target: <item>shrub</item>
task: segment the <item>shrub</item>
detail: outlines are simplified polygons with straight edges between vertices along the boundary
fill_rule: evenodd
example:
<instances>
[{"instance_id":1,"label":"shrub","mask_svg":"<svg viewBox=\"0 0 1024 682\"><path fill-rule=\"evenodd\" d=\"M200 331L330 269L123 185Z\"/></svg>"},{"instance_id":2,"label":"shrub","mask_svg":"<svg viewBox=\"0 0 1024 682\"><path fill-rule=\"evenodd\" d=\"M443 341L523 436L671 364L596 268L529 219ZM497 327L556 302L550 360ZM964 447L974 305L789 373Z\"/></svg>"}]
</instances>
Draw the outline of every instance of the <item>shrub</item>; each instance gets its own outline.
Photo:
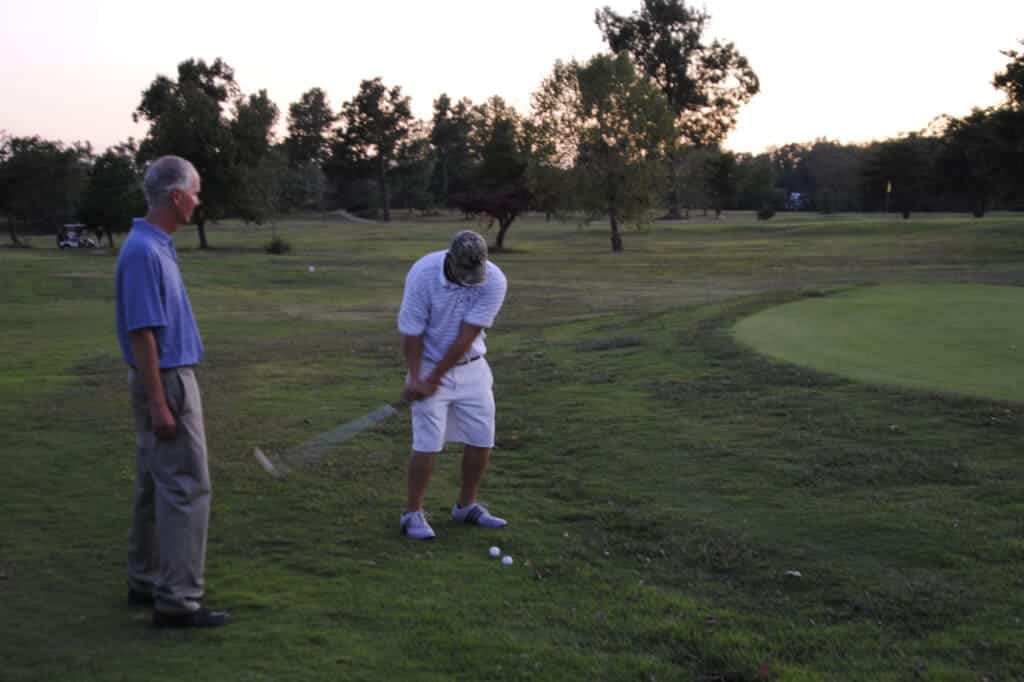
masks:
<instances>
[{"instance_id":1,"label":"shrub","mask_svg":"<svg viewBox=\"0 0 1024 682\"><path fill-rule=\"evenodd\" d=\"M264 247L264 251L269 254L274 254L279 255L289 253L291 250L291 244L277 235L274 235L272 239Z\"/></svg>"},{"instance_id":2,"label":"shrub","mask_svg":"<svg viewBox=\"0 0 1024 682\"><path fill-rule=\"evenodd\" d=\"M772 206L768 205L764 205L758 210L757 215L758 220L767 220L771 218L775 215L776 211Z\"/></svg>"}]
</instances>

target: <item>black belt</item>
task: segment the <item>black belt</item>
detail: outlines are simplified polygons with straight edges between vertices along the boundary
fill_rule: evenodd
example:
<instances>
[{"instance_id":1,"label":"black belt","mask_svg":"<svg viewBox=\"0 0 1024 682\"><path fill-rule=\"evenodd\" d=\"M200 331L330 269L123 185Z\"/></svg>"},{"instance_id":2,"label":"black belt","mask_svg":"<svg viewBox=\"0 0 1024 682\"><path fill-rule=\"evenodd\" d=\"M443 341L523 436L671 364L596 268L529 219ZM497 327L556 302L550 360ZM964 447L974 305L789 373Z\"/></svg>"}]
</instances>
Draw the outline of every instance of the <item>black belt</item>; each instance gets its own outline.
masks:
<instances>
[{"instance_id":1,"label":"black belt","mask_svg":"<svg viewBox=\"0 0 1024 682\"><path fill-rule=\"evenodd\" d=\"M482 355L478 355L459 361L454 365L457 366L465 365L480 359L484 356Z\"/></svg>"}]
</instances>

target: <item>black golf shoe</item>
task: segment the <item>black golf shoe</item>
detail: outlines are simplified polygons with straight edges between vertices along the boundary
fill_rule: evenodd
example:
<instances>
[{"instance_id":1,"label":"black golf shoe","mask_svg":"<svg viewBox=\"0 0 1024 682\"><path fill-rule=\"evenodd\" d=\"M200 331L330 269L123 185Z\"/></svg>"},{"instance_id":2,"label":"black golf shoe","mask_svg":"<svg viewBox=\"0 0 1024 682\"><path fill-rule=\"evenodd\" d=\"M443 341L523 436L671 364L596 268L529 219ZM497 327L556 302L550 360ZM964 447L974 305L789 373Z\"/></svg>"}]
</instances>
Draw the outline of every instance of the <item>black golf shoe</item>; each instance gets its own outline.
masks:
<instances>
[{"instance_id":1,"label":"black golf shoe","mask_svg":"<svg viewBox=\"0 0 1024 682\"><path fill-rule=\"evenodd\" d=\"M188 628L219 627L229 624L231 620L230 614L225 611L215 611L205 608L201 608L187 613L169 614L157 610L153 611L153 626L160 628Z\"/></svg>"}]
</instances>

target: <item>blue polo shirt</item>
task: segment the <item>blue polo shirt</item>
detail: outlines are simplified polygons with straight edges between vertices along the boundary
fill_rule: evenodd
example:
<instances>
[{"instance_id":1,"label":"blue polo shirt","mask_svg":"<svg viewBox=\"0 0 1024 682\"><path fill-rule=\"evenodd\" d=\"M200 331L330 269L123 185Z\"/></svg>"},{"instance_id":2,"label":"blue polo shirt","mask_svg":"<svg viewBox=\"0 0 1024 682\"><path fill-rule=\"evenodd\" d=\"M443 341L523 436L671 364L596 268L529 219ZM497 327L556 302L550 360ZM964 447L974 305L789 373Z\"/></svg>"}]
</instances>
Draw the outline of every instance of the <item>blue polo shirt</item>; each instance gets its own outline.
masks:
<instances>
[{"instance_id":1,"label":"blue polo shirt","mask_svg":"<svg viewBox=\"0 0 1024 682\"><path fill-rule=\"evenodd\" d=\"M179 268L176 251L171 236L142 218L133 220L132 229L121 247L116 267L116 327L123 358L128 365L135 366L129 332L145 328L154 328L159 355L159 364L161 369L198 364L203 354L202 343Z\"/></svg>"}]
</instances>

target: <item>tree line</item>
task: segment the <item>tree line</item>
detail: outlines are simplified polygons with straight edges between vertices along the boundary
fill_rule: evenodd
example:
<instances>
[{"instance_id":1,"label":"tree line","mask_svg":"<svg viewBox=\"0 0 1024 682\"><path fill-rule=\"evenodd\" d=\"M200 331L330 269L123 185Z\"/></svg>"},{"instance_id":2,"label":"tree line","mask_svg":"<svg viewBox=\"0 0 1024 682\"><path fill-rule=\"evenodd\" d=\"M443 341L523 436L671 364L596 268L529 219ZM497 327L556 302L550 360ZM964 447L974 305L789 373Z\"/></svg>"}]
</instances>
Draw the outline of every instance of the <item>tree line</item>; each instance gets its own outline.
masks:
<instances>
[{"instance_id":1,"label":"tree line","mask_svg":"<svg viewBox=\"0 0 1024 682\"><path fill-rule=\"evenodd\" d=\"M962 118L943 116L919 133L863 145L846 145L827 140L789 144L755 155L733 153L720 148L743 106L760 91L753 67L734 45L705 36L709 15L678 0L643 0L640 10L623 16L606 7L595 12L595 21L610 50L585 61L556 62L533 94L529 113L519 113L498 95L479 103L442 94L434 101L430 120L416 120L402 88L375 78L361 81L357 92L335 110L323 88L312 87L287 107L285 137L277 139L274 132L282 113L264 90L245 96L225 60L188 59L178 65L175 78L159 74L143 93L132 118L149 124L142 141L129 140L96 155L89 145L3 135L0 139L0 213L6 216L12 243L26 231L75 219L106 235L109 243L145 210L138 179L147 162L168 152L189 158L203 176L202 203L194 216L201 248L207 248L206 222L233 216L255 224L294 211L343 209L388 222L394 211L453 209L488 218L498 225L493 247L503 248L510 225L526 210L542 211L549 219L565 213L609 221L612 250L622 249L622 226L655 217L686 218L695 210L753 209L768 218L777 210L876 211L966 210L978 216L994 208L1022 208L1024 179L1024 54L1005 51L1009 64L992 82L1007 98L1001 106L976 110Z\"/></svg>"}]
</instances>

